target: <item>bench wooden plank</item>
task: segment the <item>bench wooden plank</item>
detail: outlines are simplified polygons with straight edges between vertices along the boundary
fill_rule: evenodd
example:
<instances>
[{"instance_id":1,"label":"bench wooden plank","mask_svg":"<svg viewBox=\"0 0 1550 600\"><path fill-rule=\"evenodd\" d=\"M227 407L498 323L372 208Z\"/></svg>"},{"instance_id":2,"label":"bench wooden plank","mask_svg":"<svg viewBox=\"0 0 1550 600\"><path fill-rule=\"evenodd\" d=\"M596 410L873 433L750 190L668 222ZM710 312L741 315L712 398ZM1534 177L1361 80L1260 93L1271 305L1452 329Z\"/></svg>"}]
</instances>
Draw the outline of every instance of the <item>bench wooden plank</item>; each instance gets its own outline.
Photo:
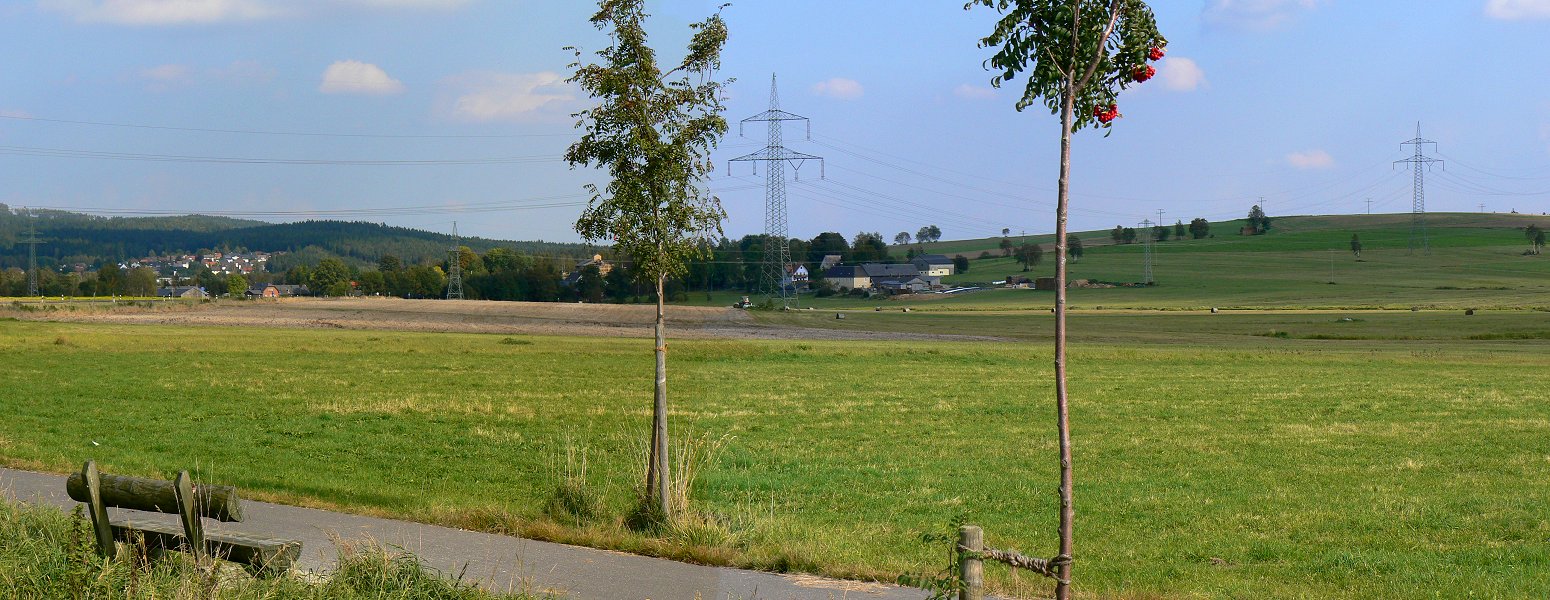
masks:
<instances>
[{"instance_id":1,"label":"bench wooden plank","mask_svg":"<svg viewBox=\"0 0 1550 600\"><path fill-rule=\"evenodd\" d=\"M178 510L178 501L175 495L174 482L100 473L100 498L106 506L153 512L176 514ZM241 505L235 488L231 486L198 484L194 486L195 505L201 511L199 516L216 519L223 522L238 522L242 520ZM69 497L79 502L89 502L87 486L80 472L68 477L66 487Z\"/></svg>"},{"instance_id":2,"label":"bench wooden plank","mask_svg":"<svg viewBox=\"0 0 1550 600\"><path fill-rule=\"evenodd\" d=\"M270 575L284 573L299 559L302 543L295 540L285 540L234 532L213 532L205 531L205 548L210 555L230 561L248 565L257 573ZM133 543L138 536L149 549L187 551L187 544L180 524L129 518L116 518L111 523L115 540Z\"/></svg>"}]
</instances>

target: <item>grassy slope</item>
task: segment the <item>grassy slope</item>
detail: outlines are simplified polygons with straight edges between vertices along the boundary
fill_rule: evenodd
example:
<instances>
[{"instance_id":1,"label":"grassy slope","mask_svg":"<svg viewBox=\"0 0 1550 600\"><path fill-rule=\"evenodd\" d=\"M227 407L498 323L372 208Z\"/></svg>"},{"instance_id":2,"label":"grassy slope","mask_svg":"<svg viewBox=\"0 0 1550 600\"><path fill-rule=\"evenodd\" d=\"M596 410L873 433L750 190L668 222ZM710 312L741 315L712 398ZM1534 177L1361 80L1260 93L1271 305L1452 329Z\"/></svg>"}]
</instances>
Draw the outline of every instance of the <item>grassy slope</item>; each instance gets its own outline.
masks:
<instances>
[{"instance_id":1,"label":"grassy slope","mask_svg":"<svg viewBox=\"0 0 1550 600\"><path fill-rule=\"evenodd\" d=\"M1155 288L1074 289L1070 297L1074 307L1196 309L1214 306L1252 308L1549 308L1550 255L1523 256L1527 245L1520 228L1533 221L1550 228L1550 218L1530 215L1429 214L1431 253L1408 252L1409 215L1358 215L1279 218L1269 235L1236 236L1236 222L1213 224L1217 237L1198 240L1174 240L1157 244L1154 259ZM1071 278L1118 282L1141 281L1143 257L1141 244L1087 248L1085 257L1071 265ZM1048 309L1054 294L1024 290L998 290L955 297L929 296L909 302L917 310L987 310ZM973 259L969 272L943 278L950 285L982 285L1023 272L1011 258ZM870 308L881 304L878 300L802 298L803 305L823 309ZM938 243L977 256L981 249L994 249L996 239ZM1053 260L1047 251L1045 261L1027 274L1053 277ZM1351 234L1359 235L1365 248L1359 260L1348 250ZM730 297L717 297L714 304L730 304ZM689 301L703 304L703 293Z\"/></svg>"},{"instance_id":2,"label":"grassy slope","mask_svg":"<svg viewBox=\"0 0 1550 600\"><path fill-rule=\"evenodd\" d=\"M1483 332L1545 338L1550 314L1477 315L1372 312L1346 323L1323 313L1206 315L1092 314L1073 322L1083 341L1072 353L1082 588L1105 597L1403 598L1423 591L1441 596L1534 597L1550 596L1550 526L1542 507L1550 492L1549 422L1543 391L1544 340L1468 341ZM491 524L613 546L674 553L630 538L607 521L567 532L546 524L541 510L560 481L566 448L587 447L590 480L616 517L626 511L642 460L637 439L649 418L650 341L342 331L217 329L0 322L0 457L9 464L65 471L92 455L113 472L162 475L182 467L267 497L462 524ZM728 525L715 561L878 577L937 567L942 553L915 540L965 512L987 528L992 543L1043 553L1053 541L1055 472L1049 410L1049 351L1044 343L889 343L685 340L672 344L674 433L724 431L735 437L704 474L695 501ZM1010 319L987 314L857 314L852 319L880 328L918 325L917 316L953 326L1040 334L1047 316L1023 311ZM1422 344L1386 340L1418 329L1438 338ZM1331 331L1372 340L1299 340ZM1015 587L1000 569L991 569L1000 586ZM1290 339L1259 337L1272 330L1287 331Z\"/></svg>"}]
</instances>

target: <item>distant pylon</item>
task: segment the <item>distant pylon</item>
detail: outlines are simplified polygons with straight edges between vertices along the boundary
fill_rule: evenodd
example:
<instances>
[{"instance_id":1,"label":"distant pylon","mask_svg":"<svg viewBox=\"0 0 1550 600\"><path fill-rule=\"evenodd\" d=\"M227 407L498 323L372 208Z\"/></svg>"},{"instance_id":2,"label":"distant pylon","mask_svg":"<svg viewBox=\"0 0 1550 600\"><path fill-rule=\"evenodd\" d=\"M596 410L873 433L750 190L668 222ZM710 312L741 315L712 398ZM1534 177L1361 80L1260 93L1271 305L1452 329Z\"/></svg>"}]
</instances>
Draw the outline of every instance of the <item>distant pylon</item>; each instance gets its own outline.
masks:
<instances>
[{"instance_id":1,"label":"distant pylon","mask_svg":"<svg viewBox=\"0 0 1550 600\"><path fill-rule=\"evenodd\" d=\"M453 244L449 252L449 279L446 299L464 299L461 269L461 262L460 239L457 232L456 222L453 221Z\"/></svg>"},{"instance_id":2,"label":"distant pylon","mask_svg":"<svg viewBox=\"0 0 1550 600\"><path fill-rule=\"evenodd\" d=\"M775 75L771 75L770 106L768 110L742 120L740 124L740 135L748 122L768 122L768 140L765 149L729 160L728 168L730 173L730 162L753 162L756 174L758 161L768 163L766 182L766 203L764 253L760 291L771 298L779 297L783 308L789 308L796 299L797 285L793 278L795 267L790 256L787 199L785 188L784 167L789 161L796 172L808 160L819 160L822 178L823 157L792 151L783 147L781 121L809 121L805 117L780 110ZM810 139L810 122L807 122L807 134Z\"/></svg>"},{"instance_id":3,"label":"distant pylon","mask_svg":"<svg viewBox=\"0 0 1550 600\"><path fill-rule=\"evenodd\" d=\"M1154 236L1153 223L1149 220L1143 220L1140 224L1144 250L1144 259L1143 284L1150 285L1154 284L1153 271Z\"/></svg>"},{"instance_id":4,"label":"distant pylon","mask_svg":"<svg viewBox=\"0 0 1550 600\"><path fill-rule=\"evenodd\" d=\"M38 280L38 273L36 253L36 245L45 243L38 239L36 229L36 216L31 210L27 210L29 225L28 238L17 243L27 244L29 249L27 276L27 296L35 297L40 295Z\"/></svg>"},{"instance_id":5,"label":"distant pylon","mask_svg":"<svg viewBox=\"0 0 1550 600\"><path fill-rule=\"evenodd\" d=\"M1400 143L1403 145L1414 145L1414 155L1410 158L1394 161L1396 165L1404 162L1414 171L1412 224L1409 242L1409 251L1413 253L1418 247L1425 253L1429 253L1429 245L1425 228L1424 171L1433 163L1442 163L1442 160L1424 156L1423 148L1427 143L1436 146L1436 142L1423 139L1420 133L1420 124L1418 121L1415 139Z\"/></svg>"}]
</instances>

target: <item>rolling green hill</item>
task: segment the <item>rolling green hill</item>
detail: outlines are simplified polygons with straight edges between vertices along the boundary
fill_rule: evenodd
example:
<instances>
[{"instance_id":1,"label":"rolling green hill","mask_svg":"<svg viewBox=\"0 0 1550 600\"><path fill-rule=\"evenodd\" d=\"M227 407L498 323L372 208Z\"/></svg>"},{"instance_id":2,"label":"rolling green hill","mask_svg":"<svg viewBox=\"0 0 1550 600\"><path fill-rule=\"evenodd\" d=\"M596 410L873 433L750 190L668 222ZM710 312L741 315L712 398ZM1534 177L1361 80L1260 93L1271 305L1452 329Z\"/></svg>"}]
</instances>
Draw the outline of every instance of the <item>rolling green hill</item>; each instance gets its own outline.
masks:
<instances>
[{"instance_id":1,"label":"rolling green hill","mask_svg":"<svg viewBox=\"0 0 1550 600\"><path fill-rule=\"evenodd\" d=\"M0 205L0 269L26 266L27 246L18 243L34 224L44 244L38 248L39 264L44 267L75 263L98 264L157 254L192 253L203 249L302 252L312 261L331 256L362 264L376 261L382 254L394 254L409 264L444 259L453 238L446 234L366 222L322 221L276 223L200 215L161 217L106 217L58 211L37 211L35 222ZM592 248L584 244L501 240L465 236L460 243L480 253L500 246L525 253L573 256L590 255Z\"/></svg>"},{"instance_id":2,"label":"rolling green hill","mask_svg":"<svg viewBox=\"0 0 1550 600\"><path fill-rule=\"evenodd\" d=\"M1110 308L1407 308L1414 307L1459 308L1550 308L1550 255L1525 254L1530 247L1522 229L1531 223L1550 230L1550 216L1518 214L1433 213L1426 220L1429 251L1410 250L1410 214L1279 217L1266 235L1239 236L1242 220L1212 223L1213 238L1157 242L1152 263L1156 287L1073 288L1070 301L1077 309ZM988 286L1011 275L1053 276L1052 235L1028 236L1045 247L1045 260L1025 274L1015 259L999 257L998 238L938 242L924 246L927 251L971 256L969 271L944 278L944 284ZM1071 278L1110 282L1142 281L1145 251L1142 244L1112 245L1107 232L1081 232L1086 248L1085 256L1071 264ZM1050 307L1054 295L1047 291L1000 289L957 296L933 296L910 305L922 310L1008 310ZM878 302L852 299L815 299L807 305L819 307L873 306ZM1358 235L1364 249L1358 258L1349 248L1352 235ZM986 250L997 257L975 259Z\"/></svg>"}]
</instances>

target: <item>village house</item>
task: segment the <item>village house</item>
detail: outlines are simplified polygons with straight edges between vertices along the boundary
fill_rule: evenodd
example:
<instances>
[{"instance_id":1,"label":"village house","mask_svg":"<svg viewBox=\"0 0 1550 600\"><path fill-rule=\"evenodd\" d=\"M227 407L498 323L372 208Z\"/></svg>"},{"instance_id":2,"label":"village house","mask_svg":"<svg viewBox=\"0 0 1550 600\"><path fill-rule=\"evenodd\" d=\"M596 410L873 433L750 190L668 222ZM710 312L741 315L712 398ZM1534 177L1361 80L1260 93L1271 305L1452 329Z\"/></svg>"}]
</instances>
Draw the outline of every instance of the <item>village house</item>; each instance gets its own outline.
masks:
<instances>
[{"instance_id":1,"label":"village house","mask_svg":"<svg viewBox=\"0 0 1550 600\"><path fill-rule=\"evenodd\" d=\"M250 287L244 294L248 297L274 298L300 296L306 296L312 294L306 285L262 284Z\"/></svg>"},{"instance_id":2,"label":"village house","mask_svg":"<svg viewBox=\"0 0 1550 600\"><path fill-rule=\"evenodd\" d=\"M837 288L852 289L864 289L871 286L871 281L862 268L858 266L837 265L829 268L824 271L825 280L831 285Z\"/></svg>"},{"instance_id":3,"label":"village house","mask_svg":"<svg viewBox=\"0 0 1550 600\"><path fill-rule=\"evenodd\" d=\"M572 271L562 273L562 284L568 287L572 287L580 280L582 271L588 266L597 265L600 276L606 276L611 272L614 267L613 263L606 260L599 254L596 254L589 260L579 262Z\"/></svg>"},{"instance_id":4,"label":"village house","mask_svg":"<svg viewBox=\"0 0 1550 600\"><path fill-rule=\"evenodd\" d=\"M941 277L922 273L915 265L900 263L868 263L856 266L835 266L825 272L825 278L832 286L853 289L874 289L891 293L914 293L932 290L941 287Z\"/></svg>"},{"instance_id":5,"label":"village house","mask_svg":"<svg viewBox=\"0 0 1550 600\"><path fill-rule=\"evenodd\" d=\"M910 263L923 275L941 277L953 274L954 267L952 259L944 255L938 254L927 254L915 257Z\"/></svg>"},{"instance_id":6,"label":"village house","mask_svg":"<svg viewBox=\"0 0 1550 600\"><path fill-rule=\"evenodd\" d=\"M208 295L203 288L190 286L177 286L175 287L160 287L157 291L157 296L161 298L207 298Z\"/></svg>"}]
</instances>

